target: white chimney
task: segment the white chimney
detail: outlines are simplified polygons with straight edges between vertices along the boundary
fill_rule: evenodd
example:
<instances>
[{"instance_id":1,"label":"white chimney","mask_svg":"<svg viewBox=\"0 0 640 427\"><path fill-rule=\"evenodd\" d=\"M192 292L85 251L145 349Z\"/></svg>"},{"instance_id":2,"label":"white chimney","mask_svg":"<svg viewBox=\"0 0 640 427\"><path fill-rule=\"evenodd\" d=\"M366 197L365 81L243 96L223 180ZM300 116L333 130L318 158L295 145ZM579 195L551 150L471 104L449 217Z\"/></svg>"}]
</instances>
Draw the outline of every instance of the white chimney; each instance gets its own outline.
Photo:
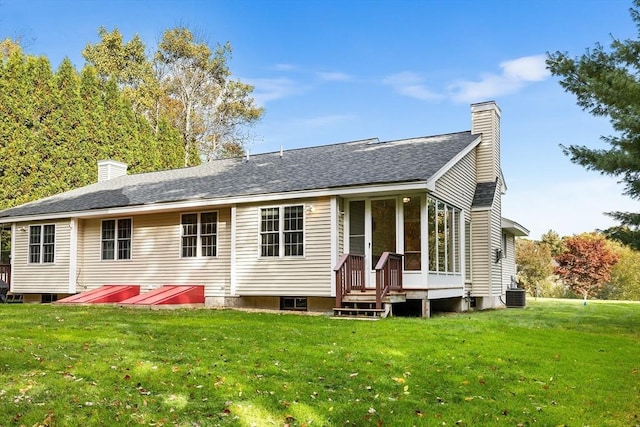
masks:
<instances>
[{"instance_id":1,"label":"white chimney","mask_svg":"<svg viewBox=\"0 0 640 427\"><path fill-rule=\"evenodd\" d=\"M500 124L501 110L494 101L471 104L472 134L481 134L481 142L478 148L477 160L477 178L478 182L494 182L500 175Z\"/></svg>"},{"instance_id":2,"label":"white chimney","mask_svg":"<svg viewBox=\"0 0 640 427\"><path fill-rule=\"evenodd\" d=\"M122 176L127 174L128 165L124 163L113 160L102 160L97 162L98 166L98 182L106 181L115 178Z\"/></svg>"}]
</instances>

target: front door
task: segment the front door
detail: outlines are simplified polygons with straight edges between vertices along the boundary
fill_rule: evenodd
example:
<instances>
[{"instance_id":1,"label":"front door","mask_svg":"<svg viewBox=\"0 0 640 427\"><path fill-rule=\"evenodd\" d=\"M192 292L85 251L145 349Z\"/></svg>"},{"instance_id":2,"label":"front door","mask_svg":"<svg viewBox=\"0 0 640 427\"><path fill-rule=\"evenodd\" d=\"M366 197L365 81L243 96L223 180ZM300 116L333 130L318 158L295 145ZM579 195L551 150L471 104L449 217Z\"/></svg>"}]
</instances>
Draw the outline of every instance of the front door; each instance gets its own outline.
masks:
<instances>
[{"instance_id":1,"label":"front door","mask_svg":"<svg viewBox=\"0 0 640 427\"><path fill-rule=\"evenodd\" d=\"M385 252L396 252L396 199L371 200L371 270L374 270L377 263L381 256Z\"/></svg>"},{"instance_id":2,"label":"front door","mask_svg":"<svg viewBox=\"0 0 640 427\"><path fill-rule=\"evenodd\" d=\"M375 266L384 252L397 252L397 200L394 198L383 199L353 200L349 202L349 254L365 255L365 269L369 269L367 287L375 287Z\"/></svg>"}]
</instances>

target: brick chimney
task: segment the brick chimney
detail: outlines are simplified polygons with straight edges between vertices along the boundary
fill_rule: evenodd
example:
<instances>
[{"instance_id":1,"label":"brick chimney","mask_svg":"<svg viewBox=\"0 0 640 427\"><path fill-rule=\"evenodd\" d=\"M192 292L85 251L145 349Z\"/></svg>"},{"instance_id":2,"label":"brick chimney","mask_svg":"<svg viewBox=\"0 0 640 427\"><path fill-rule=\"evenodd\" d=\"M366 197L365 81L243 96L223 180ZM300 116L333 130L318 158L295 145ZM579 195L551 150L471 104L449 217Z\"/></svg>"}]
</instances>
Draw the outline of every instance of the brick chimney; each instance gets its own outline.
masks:
<instances>
[{"instance_id":1,"label":"brick chimney","mask_svg":"<svg viewBox=\"0 0 640 427\"><path fill-rule=\"evenodd\" d=\"M124 163L113 160L102 160L97 162L98 166L98 182L106 181L115 178L122 176L127 174L128 165Z\"/></svg>"},{"instance_id":2,"label":"brick chimney","mask_svg":"<svg viewBox=\"0 0 640 427\"><path fill-rule=\"evenodd\" d=\"M500 126L501 110L494 101L471 104L471 121L472 123L471 134L482 134L482 139L478 148L477 161L477 182L494 182L501 175L500 162Z\"/></svg>"}]
</instances>

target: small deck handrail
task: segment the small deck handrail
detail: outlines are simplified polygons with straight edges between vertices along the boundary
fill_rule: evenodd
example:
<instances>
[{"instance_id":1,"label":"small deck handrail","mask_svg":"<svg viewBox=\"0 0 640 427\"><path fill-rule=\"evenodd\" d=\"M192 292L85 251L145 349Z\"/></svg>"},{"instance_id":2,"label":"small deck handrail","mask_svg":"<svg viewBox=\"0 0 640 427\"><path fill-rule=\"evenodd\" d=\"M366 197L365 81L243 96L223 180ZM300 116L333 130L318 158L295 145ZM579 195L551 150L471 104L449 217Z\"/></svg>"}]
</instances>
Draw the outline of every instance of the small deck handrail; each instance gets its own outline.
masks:
<instances>
[{"instance_id":1,"label":"small deck handrail","mask_svg":"<svg viewBox=\"0 0 640 427\"><path fill-rule=\"evenodd\" d=\"M376 308L378 309L382 308L382 299L392 291L402 291L403 263L403 255L390 252L384 252L375 266L376 276Z\"/></svg>"},{"instance_id":2,"label":"small deck handrail","mask_svg":"<svg viewBox=\"0 0 640 427\"><path fill-rule=\"evenodd\" d=\"M0 264L0 280L2 280L8 284L10 285L11 283L11 265L9 264Z\"/></svg>"},{"instance_id":3,"label":"small deck handrail","mask_svg":"<svg viewBox=\"0 0 640 427\"><path fill-rule=\"evenodd\" d=\"M343 254L338 261L337 265L334 269L335 273L336 293L336 307L342 307L343 296L348 294L353 290L365 291L365 280L364 257L363 255Z\"/></svg>"}]
</instances>

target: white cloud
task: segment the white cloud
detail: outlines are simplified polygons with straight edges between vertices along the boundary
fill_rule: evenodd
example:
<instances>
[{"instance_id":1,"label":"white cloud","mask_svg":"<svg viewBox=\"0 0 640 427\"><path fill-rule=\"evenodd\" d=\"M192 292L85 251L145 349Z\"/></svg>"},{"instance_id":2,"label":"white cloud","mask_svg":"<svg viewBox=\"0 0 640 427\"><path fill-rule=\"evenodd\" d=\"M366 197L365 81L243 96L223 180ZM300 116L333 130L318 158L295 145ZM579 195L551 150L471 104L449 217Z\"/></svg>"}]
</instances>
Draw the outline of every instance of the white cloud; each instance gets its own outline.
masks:
<instances>
[{"instance_id":1,"label":"white cloud","mask_svg":"<svg viewBox=\"0 0 640 427\"><path fill-rule=\"evenodd\" d=\"M253 97L258 105L265 105L267 102L303 93L309 89L305 86L288 78L277 78L273 79L265 78L258 78L256 79L246 79L246 82L254 86Z\"/></svg>"},{"instance_id":2,"label":"white cloud","mask_svg":"<svg viewBox=\"0 0 640 427\"><path fill-rule=\"evenodd\" d=\"M529 83L543 80L550 76L549 72L546 68L545 59L545 55L535 55L502 62L499 67L503 70L501 74L484 74L479 81L462 81L455 83L449 87L453 101L460 102L470 103L515 93L521 89Z\"/></svg>"},{"instance_id":3,"label":"white cloud","mask_svg":"<svg viewBox=\"0 0 640 427\"><path fill-rule=\"evenodd\" d=\"M543 55L536 55L534 56L523 57L501 63L500 66L503 70L503 73L506 78L528 82L541 81L550 76L549 70L547 70L545 61L547 56Z\"/></svg>"},{"instance_id":4,"label":"white cloud","mask_svg":"<svg viewBox=\"0 0 640 427\"><path fill-rule=\"evenodd\" d=\"M317 74L321 80L326 81L332 81L341 82L353 80L351 76L345 73L339 72L318 72Z\"/></svg>"},{"instance_id":5,"label":"white cloud","mask_svg":"<svg viewBox=\"0 0 640 427\"><path fill-rule=\"evenodd\" d=\"M382 80L383 84L390 86L397 92L403 95L423 100L428 100L441 99L443 96L432 91L426 86L424 77L419 74L411 72L402 72L397 74L389 75Z\"/></svg>"}]
</instances>

